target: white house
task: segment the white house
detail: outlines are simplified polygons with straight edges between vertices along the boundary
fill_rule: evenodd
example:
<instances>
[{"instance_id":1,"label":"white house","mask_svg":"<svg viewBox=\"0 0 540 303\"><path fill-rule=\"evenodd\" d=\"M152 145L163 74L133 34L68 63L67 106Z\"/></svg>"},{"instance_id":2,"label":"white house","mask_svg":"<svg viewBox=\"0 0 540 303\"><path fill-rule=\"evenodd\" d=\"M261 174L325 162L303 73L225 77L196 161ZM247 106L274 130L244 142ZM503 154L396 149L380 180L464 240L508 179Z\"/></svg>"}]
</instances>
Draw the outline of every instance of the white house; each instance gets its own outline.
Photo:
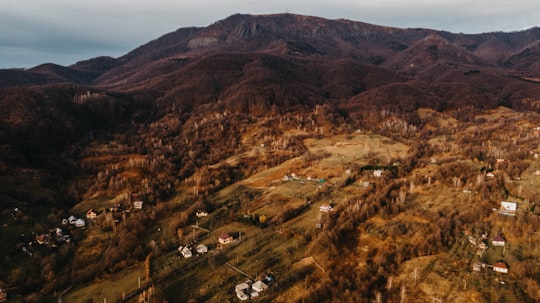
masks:
<instances>
[{"instance_id":1,"label":"white house","mask_svg":"<svg viewBox=\"0 0 540 303\"><path fill-rule=\"evenodd\" d=\"M199 244L196 248L197 253L199 254L203 254L207 252L208 251L208 247L204 244Z\"/></svg>"},{"instance_id":2,"label":"white house","mask_svg":"<svg viewBox=\"0 0 540 303\"><path fill-rule=\"evenodd\" d=\"M383 170L374 170L373 175L376 177L381 177L383 173Z\"/></svg>"},{"instance_id":3,"label":"white house","mask_svg":"<svg viewBox=\"0 0 540 303\"><path fill-rule=\"evenodd\" d=\"M197 210L196 212L196 216L199 217L206 217L208 216L208 212L204 210Z\"/></svg>"},{"instance_id":4,"label":"white house","mask_svg":"<svg viewBox=\"0 0 540 303\"><path fill-rule=\"evenodd\" d=\"M68 219L68 223L71 224L75 224L75 223L77 219L74 215L71 215Z\"/></svg>"},{"instance_id":5,"label":"white house","mask_svg":"<svg viewBox=\"0 0 540 303\"><path fill-rule=\"evenodd\" d=\"M333 208L331 205L328 204L324 204L320 206L320 211L323 212L330 212L334 209Z\"/></svg>"},{"instance_id":6,"label":"white house","mask_svg":"<svg viewBox=\"0 0 540 303\"><path fill-rule=\"evenodd\" d=\"M238 298L242 301L249 299L249 297L246 293L250 288L250 287L247 283L243 282L245 283L237 284L235 287L235 291Z\"/></svg>"},{"instance_id":7,"label":"white house","mask_svg":"<svg viewBox=\"0 0 540 303\"><path fill-rule=\"evenodd\" d=\"M509 215L515 216L517 208L517 203L515 202L511 202L501 201L500 211L499 212L500 214Z\"/></svg>"},{"instance_id":8,"label":"white house","mask_svg":"<svg viewBox=\"0 0 540 303\"><path fill-rule=\"evenodd\" d=\"M192 257L192 253L191 249L187 246L186 247L182 247L184 248L179 252L185 257L183 258L188 258Z\"/></svg>"},{"instance_id":9,"label":"white house","mask_svg":"<svg viewBox=\"0 0 540 303\"><path fill-rule=\"evenodd\" d=\"M85 226L85 221L82 219L81 218L77 219L74 223L75 227L76 227L80 228Z\"/></svg>"},{"instance_id":10,"label":"white house","mask_svg":"<svg viewBox=\"0 0 540 303\"><path fill-rule=\"evenodd\" d=\"M134 201L134 205L133 203L134 209L142 209L143 207L143 201Z\"/></svg>"},{"instance_id":11,"label":"white house","mask_svg":"<svg viewBox=\"0 0 540 303\"><path fill-rule=\"evenodd\" d=\"M501 261L497 262L493 265L493 271L501 273L508 273L508 268L507 264Z\"/></svg>"},{"instance_id":12,"label":"white house","mask_svg":"<svg viewBox=\"0 0 540 303\"><path fill-rule=\"evenodd\" d=\"M264 292L268 287L265 283L259 280L252 284L252 289L257 292Z\"/></svg>"},{"instance_id":13,"label":"white house","mask_svg":"<svg viewBox=\"0 0 540 303\"><path fill-rule=\"evenodd\" d=\"M492 240L492 245L495 246L505 246L506 240L501 236L494 236Z\"/></svg>"}]
</instances>

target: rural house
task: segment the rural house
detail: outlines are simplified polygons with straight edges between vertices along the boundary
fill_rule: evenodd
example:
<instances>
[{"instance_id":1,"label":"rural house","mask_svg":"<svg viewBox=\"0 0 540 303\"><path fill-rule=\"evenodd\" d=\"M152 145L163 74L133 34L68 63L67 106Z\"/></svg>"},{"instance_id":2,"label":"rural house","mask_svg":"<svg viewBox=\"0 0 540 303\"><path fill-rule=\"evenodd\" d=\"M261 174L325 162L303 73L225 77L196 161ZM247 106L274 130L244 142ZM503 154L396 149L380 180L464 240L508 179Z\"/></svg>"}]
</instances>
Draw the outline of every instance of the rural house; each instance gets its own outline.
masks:
<instances>
[{"instance_id":1,"label":"rural house","mask_svg":"<svg viewBox=\"0 0 540 303\"><path fill-rule=\"evenodd\" d=\"M218 241L221 244L228 244L232 242L233 241L233 237L230 235L226 233L224 233L219 236Z\"/></svg>"},{"instance_id":2,"label":"rural house","mask_svg":"<svg viewBox=\"0 0 540 303\"><path fill-rule=\"evenodd\" d=\"M492 241L492 245L495 246L505 246L506 241L502 236L498 235L498 236L493 237Z\"/></svg>"},{"instance_id":3,"label":"rural house","mask_svg":"<svg viewBox=\"0 0 540 303\"><path fill-rule=\"evenodd\" d=\"M320 206L320 211L323 212L330 212L334 209L333 208L331 205L328 204L324 204Z\"/></svg>"},{"instance_id":4,"label":"rural house","mask_svg":"<svg viewBox=\"0 0 540 303\"><path fill-rule=\"evenodd\" d=\"M183 256L185 258L190 258L192 257L192 253L191 249L187 246L185 248L184 246L180 252Z\"/></svg>"},{"instance_id":5,"label":"rural house","mask_svg":"<svg viewBox=\"0 0 540 303\"><path fill-rule=\"evenodd\" d=\"M499 261L494 264L493 265L493 271L501 273L508 273L508 267L506 263L502 261Z\"/></svg>"},{"instance_id":6,"label":"rural house","mask_svg":"<svg viewBox=\"0 0 540 303\"><path fill-rule=\"evenodd\" d=\"M75 227L80 228L85 227L85 221L82 219L80 218L76 220L75 221L74 223Z\"/></svg>"},{"instance_id":7,"label":"rural house","mask_svg":"<svg viewBox=\"0 0 540 303\"><path fill-rule=\"evenodd\" d=\"M516 215L517 203L515 202L511 202L501 201L500 209L499 213L505 215L509 215L514 216Z\"/></svg>"},{"instance_id":8,"label":"rural house","mask_svg":"<svg viewBox=\"0 0 540 303\"><path fill-rule=\"evenodd\" d=\"M207 252L208 251L208 247L204 244L199 244L196 248L197 253L199 254L203 254Z\"/></svg>"},{"instance_id":9,"label":"rural house","mask_svg":"<svg viewBox=\"0 0 540 303\"><path fill-rule=\"evenodd\" d=\"M252 285L252 289L257 292L264 292L268 287L265 283L259 280Z\"/></svg>"},{"instance_id":10,"label":"rural house","mask_svg":"<svg viewBox=\"0 0 540 303\"><path fill-rule=\"evenodd\" d=\"M86 214L86 218L89 220L95 220L97 218L97 214L93 209L89 209Z\"/></svg>"},{"instance_id":11,"label":"rural house","mask_svg":"<svg viewBox=\"0 0 540 303\"><path fill-rule=\"evenodd\" d=\"M196 212L196 216L199 217L206 217L208 216L208 212L204 210L197 210Z\"/></svg>"},{"instance_id":12,"label":"rural house","mask_svg":"<svg viewBox=\"0 0 540 303\"><path fill-rule=\"evenodd\" d=\"M134 205L134 209L142 209L143 207L143 201L135 201L133 205Z\"/></svg>"}]
</instances>

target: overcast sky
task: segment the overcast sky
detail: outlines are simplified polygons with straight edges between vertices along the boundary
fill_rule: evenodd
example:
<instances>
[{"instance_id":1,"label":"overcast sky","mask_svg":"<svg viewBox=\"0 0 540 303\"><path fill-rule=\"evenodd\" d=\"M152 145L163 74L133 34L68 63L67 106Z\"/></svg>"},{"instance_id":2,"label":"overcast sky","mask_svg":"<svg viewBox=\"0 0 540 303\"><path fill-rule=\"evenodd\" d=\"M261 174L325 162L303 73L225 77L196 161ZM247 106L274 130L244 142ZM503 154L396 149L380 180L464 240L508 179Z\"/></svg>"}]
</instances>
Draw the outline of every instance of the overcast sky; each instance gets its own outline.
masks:
<instances>
[{"instance_id":1,"label":"overcast sky","mask_svg":"<svg viewBox=\"0 0 540 303\"><path fill-rule=\"evenodd\" d=\"M89 1L75 0L3 0L0 9L0 68L31 67L42 63L51 62L68 66L78 61L104 55L118 57L141 45L162 35L182 27L195 26L206 26L236 13L260 14L291 13L316 16L332 19L341 18L382 25L406 28L428 28L467 33L475 33L499 31L517 31L540 25L540 0L413 0L268 0L264 1L234 0L96 0Z\"/></svg>"}]
</instances>

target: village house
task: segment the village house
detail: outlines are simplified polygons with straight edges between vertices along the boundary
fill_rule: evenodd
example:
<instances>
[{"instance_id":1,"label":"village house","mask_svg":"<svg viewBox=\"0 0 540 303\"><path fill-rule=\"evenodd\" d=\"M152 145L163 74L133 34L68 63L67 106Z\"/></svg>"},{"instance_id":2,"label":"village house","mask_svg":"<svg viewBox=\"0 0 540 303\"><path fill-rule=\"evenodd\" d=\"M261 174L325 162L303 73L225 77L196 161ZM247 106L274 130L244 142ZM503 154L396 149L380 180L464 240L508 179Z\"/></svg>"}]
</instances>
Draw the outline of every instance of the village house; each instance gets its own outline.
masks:
<instances>
[{"instance_id":1,"label":"village house","mask_svg":"<svg viewBox=\"0 0 540 303\"><path fill-rule=\"evenodd\" d=\"M333 208L331 205L328 204L324 204L320 206L320 211L323 212L330 212L334 209Z\"/></svg>"},{"instance_id":2,"label":"village house","mask_svg":"<svg viewBox=\"0 0 540 303\"><path fill-rule=\"evenodd\" d=\"M97 214L93 209L89 209L86 214L86 218L89 220L95 220L97 218Z\"/></svg>"},{"instance_id":3,"label":"village house","mask_svg":"<svg viewBox=\"0 0 540 303\"><path fill-rule=\"evenodd\" d=\"M192 253L191 249L187 246L185 248L184 246L180 252L183 256L185 258L191 258L193 254Z\"/></svg>"},{"instance_id":4,"label":"village house","mask_svg":"<svg viewBox=\"0 0 540 303\"><path fill-rule=\"evenodd\" d=\"M508 266L505 262L501 261L494 263L493 266L493 271L500 273L508 273Z\"/></svg>"},{"instance_id":5,"label":"village house","mask_svg":"<svg viewBox=\"0 0 540 303\"><path fill-rule=\"evenodd\" d=\"M208 212L204 210L197 210L196 212L196 216L199 217L206 217L208 216Z\"/></svg>"},{"instance_id":6,"label":"village house","mask_svg":"<svg viewBox=\"0 0 540 303\"><path fill-rule=\"evenodd\" d=\"M264 292L268 287L265 283L259 280L252 285L252 289L257 292Z\"/></svg>"},{"instance_id":7,"label":"village house","mask_svg":"<svg viewBox=\"0 0 540 303\"><path fill-rule=\"evenodd\" d=\"M472 270L476 272L479 272L483 269L481 268L485 268L485 264L477 261L473 263L473 265Z\"/></svg>"},{"instance_id":8,"label":"village house","mask_svg":"<svg viewBox=\"0 0 540 303\"><path fill-rule=\"evenodd\" d=\"M134 209L142 209L143 207L143 201L134 201L133 205Z\"/></svg>"},{"instance_id":9,"label":"village house","mask_svg":"<svg viewBox=\"0 0 540 303\"><path fill-rule=\"evenodd\" d=\"M506 241L502 236L498 235L494 237L493 237L492 241L492 245L495 246L505 246L506 242Z\"/></svg>"},{"instance_id":10,"label":"village house","mask_svg":"<svg viewBox=\"0 0 540 303\"><path fill-rule=\"evenodd\" d=\"M501 201L501 203L499 213L505 215L516 216L517 204L516 202L511 202Z\"/></svg>"},{"instance_id":11,"label":"village house","mask_svg":"<svg viewBox=\"0 0 540 303\"><path fill-rule=\"evenodd\" d=\"M85 221L82 219L80 218L76 220L75 221L74 223L75 227L80 228L85 227Z\"/></svg>"},{"instance_id":12,"label":"village house","mask_svg":"<svg viewBox=\"0 0 540 303\"><path fill-rule=\"evenodd\" d=\"M218 241L221 244L228 244L232 242L233 241L233 237L230 235L226 233L224 233L219 236Z\"/></svg>"},{"instance_id":13,"label":"village house","mask_svg":"<svg viewBox=\"0 0 540 303\"><path fill-rule=\"evenodd\" d=\"M68 223L72 225L76 223L75 222L77 221L77 218L73 215L72 215L67 219L68 221Z\"/></svg>"},{"instance_id":14,"label":"village house","mask_svg":"<svg viewBox=\"0 0 540 303\"><path fill-rule=\"evenodd\" d=\"M207 252L208 252L208 247L204 244L199 244L196 248L196 252L199 254L203 254Z\"/></svg>"},{"instance_id":15,"label":"village house","mask_svg":"<svg viewBox=\"0 0 540 303\"><path fill-rule=\"evenodd\" d=\"M237 284L235 287L235 291L238 298L242 301L248 300L249 298L249 297L246 292L249 291L250 287L247 283L243 282L245 283Z\"/></svg>"},{"instance_id":16,"label":"village house","mask_svg":"<svg viewBox=\"0 0 540 303\"><path fill-rule=\"evenodd\" d=\"M381 177L383 173L383 170L374 170L373 175L376 177Z\"/></svg>"}]
</instances>

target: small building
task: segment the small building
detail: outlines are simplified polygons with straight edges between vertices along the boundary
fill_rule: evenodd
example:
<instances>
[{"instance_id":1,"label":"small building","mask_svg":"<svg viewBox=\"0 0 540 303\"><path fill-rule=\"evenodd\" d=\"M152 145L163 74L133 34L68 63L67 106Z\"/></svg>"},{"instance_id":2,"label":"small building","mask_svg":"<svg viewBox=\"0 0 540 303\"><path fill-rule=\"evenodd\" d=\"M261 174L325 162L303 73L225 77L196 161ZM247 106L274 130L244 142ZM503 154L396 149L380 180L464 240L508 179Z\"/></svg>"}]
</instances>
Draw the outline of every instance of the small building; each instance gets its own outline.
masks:
<instances>
[{"instance_id":1,"label":"small building","mask_svg":"<svg viewBox=\"0 0 540 303\"><path fill-rule=\"evenodd\" d=\"M499 213L505 215L516 216L517 204L516 202L512 202L502 201L501 202Z\"/></svg>"},{"instance_id":2,"label":"small building","mask_svg":"<svg viewBox=\"0 0 540 303\"><path fill-rule=\"evenodd\" d=\"M486 177L490 178L494 178L496 176L492 173L490 172L486 174Z\"/></svg>"},{"instance_id":3,"label":"small building","mask_svg":"<svg viewBox=\"0 0 540 303\"><path fill-rule=\"evenodd\" d=\"M333 208L331 205L328 204L324 204L320 206L320 211L323 212L330 212L334 209Z\"/></svg>"},{"instance_id":4,"label":"small building","mask_svg":"<svg viewBox=\"0 0 540 303\"><path fill-rule=\"evenodd\" d=\"M534 174L536 175L540 175L540 170L536 170Z\"/></svg>"},{"instance_id":5,"label":"small building","mask_svg":"<svg viewBox=\"0 0 540 303\"><path fill-rule=\"evenodd\" d=\"M477 262L473 263L473 265L472 270L476 272L480 272L482 269L482 263L478 262Z\"/></svg>"},{"instance_id":6,"label":"small building","mask_svg":"<svg viewBox=\"0 0 540 303\"><path fill-rule=\"evenodd\" d=\"M208 212L204 210L197 210L196 212L196 216L199 217L206 217L208 216Z\"/></svg>"},{"instance_id":7,"label":"small building","mask_svg":"<svg viewBox=\"0 0 540 303\"><path fill-rule=\"evenodd\" d=\"M76 220L75 221L74 223L75 227L80 228L85 227L85 221L82 219L80 218Z\"/></svg>"},{"instance_id":8,"label":"small building","mask_svg":"<svg viewBox=\"0 0 540 303\"><path fill-rule=\"evenodd\" d=\"M1 288L0 289L0 302L3 302L7 300L7 291L5 289Z\"/></svg>"},{"instance_id":9,"label":"small building","mask_svg":"<svg viewBox=\"0 0 540 303\"><path fill-rule=\"evenodd\" d=\"M76 223L75 222L77 221L77 218L73 215L72 215L67 219L68 221L68 223L72 225Z\"/></svg>"},{"instance_id":10,"label":"small building","mask_svg":"<svg viewBox=\"0 0 540 303\"><path fill-rule=\"evenodd\" d=\"M191 258L193 254L192 253L191 249L187 246L185 248L184 246L180 252L183 256L185 258Z\"/></svg>"},{"instance_id":11,"label":"small building","mask_svg":"<svg viewBox=\"0 0 540 303\"><path fill-rule=\"evenodd\" d=\"M89 220L95 220L97 218L97 214L93 209L89 209L86 214L86 218Z\"/></svg>"},{"instance_id":12,"label":"small building","mask_svg":"<svg viewBox=\"0 0 540 303\"><path fill-rule=\"evenodd\" d=\"M493 271L501 273L508 273L508 266L505 262L501 261L499 261L494 264L493 265Z\"/></svg>"},{"instance_id":13,"label":"small building","mask_svg":"<svg viewBox=\"0 0 540 303\"><path fill-rule=\"evenodd\" d=\"M230 235L226 233L224 233L219 236L218 241L221 244L228 244L232 242L233 241L233 237Z\"/></svg>"},{"instance_id":14,"label":"small building","mask_svg":"<svg viewBox=\"0 0 540 303\"><path fill-rule=\"evenodd\" d=\"M133 205L134 209L142 209L143 207L143 201L134 201Z\"/></svg>"},{"instance_id":15,"label":"small building","mask_svg":"<svg viewBox=\"0 0 540 303\"><path fill-rule=\"evenodd\" d=\"M203 254L208 252L208 247L204 244L200 243L202 244L199 244L196 248L196 252L199 254Z\"/></svg>"},{"instance_id":16,"label":"small building","mask_svg":"<svg viewBox=\"0 0 540 303\"><path fill-rule=\"evenodd\" d=\"M264 292L268 287L265 283L259 280L252 284L252 289L257 292Z\"/></svg>"},{"instance_id":17,"label":"small building","mask_svg":"<svg viewBox=\"0 0 540 303\"><path fill-rule=\"evenodd\" d=\"M492 240L492 245L495 246L505 246L506 242L505 238L499 235L498 236L494 236Z\"/></svg>"},{"instance_id":18,"label":"small building","mask_svg":"<svg viewBox=\"0 0 540 303\"><path fill-rule=\"evenodd\" d=\"M246 293L250 290L250 286L247 283L243 282L245 283L237 284L235 287L235 291L238 298L242 301L248 300L249 298L248 294Z\"/></svg>"},{"instance_id":19,"label":"small building","mask_svg":"<svg viewBox=\"0 0 540 303\"><path fill-rule=\"evenodd\" d=\"M381 177L383 173L383 170L374 170L373 175L376 177Z\"/></svg>"}]
</instances>

